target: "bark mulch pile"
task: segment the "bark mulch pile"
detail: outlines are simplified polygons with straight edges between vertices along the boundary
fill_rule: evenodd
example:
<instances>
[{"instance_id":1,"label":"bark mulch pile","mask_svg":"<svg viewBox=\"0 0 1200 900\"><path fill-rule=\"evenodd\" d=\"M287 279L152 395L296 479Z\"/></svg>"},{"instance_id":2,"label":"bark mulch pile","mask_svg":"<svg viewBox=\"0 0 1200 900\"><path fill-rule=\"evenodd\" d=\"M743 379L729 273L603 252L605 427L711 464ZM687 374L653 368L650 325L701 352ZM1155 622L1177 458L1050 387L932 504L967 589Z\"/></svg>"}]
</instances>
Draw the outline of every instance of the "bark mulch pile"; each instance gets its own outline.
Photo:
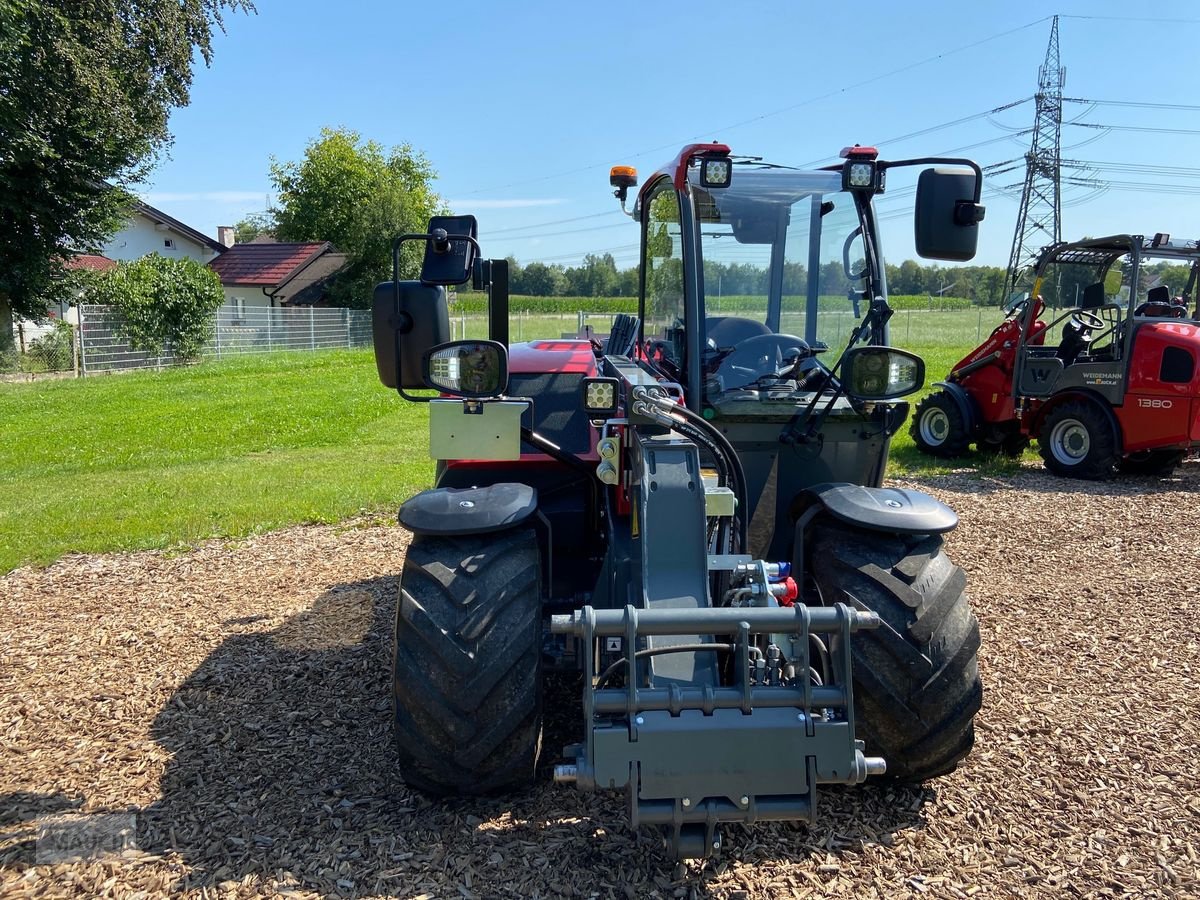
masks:
<instances>
[{"instance_id":1,"label":"bark mulch pile","mask_svg":"<svg viewBox=\"0 0 1200 900\"><path fill-rule=\"evenodd\" d=\"M963 521L950 540L951 555L966 568L983 633L981 667L986 691L974 753L957 772L918 789L882 784L822 791L817 827L770 825L725 829L724 856L677 877L657 834L631 832L621 797L584 796L549 782L511 799L432 804L406 788L395 770L390 742L388 657L397 581L406 540L399 528L368 523L288 529L236 544L211 542L193 551L70 557L44 570L21 569L0 579L0 896L155 896L159 895L342 897L805 897L1185 896L1200 894L1200 549L1196 541L1200 464L1189 463L1171 480L1132 479L1096 486L1057 480L1031 469L1004 480L963 473L912 482L954 505ZM581 730L576 684L565 678L548 686L547 768Z\"/></svg>"}]
</instances>

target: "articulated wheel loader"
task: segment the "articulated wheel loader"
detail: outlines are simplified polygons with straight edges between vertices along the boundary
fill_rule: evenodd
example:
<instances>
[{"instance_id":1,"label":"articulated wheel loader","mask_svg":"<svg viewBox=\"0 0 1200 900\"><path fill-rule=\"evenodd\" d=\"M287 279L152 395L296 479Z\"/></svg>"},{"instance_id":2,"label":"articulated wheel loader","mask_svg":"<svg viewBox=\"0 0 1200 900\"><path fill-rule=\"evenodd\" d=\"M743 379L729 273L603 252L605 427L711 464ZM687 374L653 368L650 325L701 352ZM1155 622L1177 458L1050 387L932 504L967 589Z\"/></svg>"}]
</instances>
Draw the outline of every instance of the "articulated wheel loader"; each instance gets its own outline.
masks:
<instances>
[{"instance_id":1,"label":"articulated wheel loader","mask_svg":"<svg viewBox=\"0 0 1200 900\"><path fill-rule=\"evenodd\" d=\"M567 748L553 778L581 789L625 791L633 825L661 827L676 858L705 858L720 848L722 823L815 819L817 784L855 784L877 774L915 782L951 772L969 752L982 693L977 664L979 626L964 594L965 574L943 553L943 535L957 525L954 511L919 491L882 487L890 439L906 420L908 396L924 383L923 361L888 345L888 303L874 200L890 168L921 165L915 216L917 251L930 259L971 259L982 215L980 167L964 159L880 160L874 148L851 146L837 166L811 171L774 166L713 143L689 145L641 186L628 213L642 229L639 315L618 316L608 337L509 343L507 262L483 259L473 217L435 217L428 232L394 240L395 277L374 292L375 353L380 380L412 402L428 403L431 454L439 460L435 486L403 503L399 522L414 534L401 577L394 660L395 741L405 782L432 795L471 795L515 790L533 780L542 751L543 673L551 668L582 672L583 741ZM488 291L490 340L450 340L446 287L468 282ZM408 241L425 245L420 281L398 278L401 247ZM633 169L615 166L609 179L624 210L638 179Z\"/></svg>"}]
</instances>

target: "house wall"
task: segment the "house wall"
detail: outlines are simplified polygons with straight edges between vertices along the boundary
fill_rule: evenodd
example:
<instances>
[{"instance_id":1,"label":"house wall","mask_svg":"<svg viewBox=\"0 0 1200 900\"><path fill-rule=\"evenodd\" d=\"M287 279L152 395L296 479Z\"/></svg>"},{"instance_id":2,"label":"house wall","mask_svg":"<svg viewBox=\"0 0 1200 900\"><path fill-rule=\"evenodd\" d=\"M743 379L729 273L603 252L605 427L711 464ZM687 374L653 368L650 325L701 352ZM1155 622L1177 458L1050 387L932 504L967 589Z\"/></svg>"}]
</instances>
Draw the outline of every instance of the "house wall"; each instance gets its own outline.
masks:
<instances>
[{"instance_id":1,"label":"house wall","mask_svg":"<svg viewBox=\"0 0 1200 900\"><path fill-rule=\"evenodd\" d=\"M135 260L154 252L168 258L190 258L205 265L217 255L208 247L157 224L140 213L136 213L112 238L101 250L101 254L112 259L126 261ZM165 247L165 241L172 241L173 247Z\"/></svg>"},{"instance_id":2,"label":"house wall","mask_svg":"<svg viewBox=\"0 0 1200 900\"><path fill-rule=\"evenodd\" d=\"M223 289L226 297L226 302L222 313L235 317L237 313L244 310L269 308L271 304L270 298L264 295L260 287L256 286L231 286L225 285Z\"/></svg>"}]
</instances>

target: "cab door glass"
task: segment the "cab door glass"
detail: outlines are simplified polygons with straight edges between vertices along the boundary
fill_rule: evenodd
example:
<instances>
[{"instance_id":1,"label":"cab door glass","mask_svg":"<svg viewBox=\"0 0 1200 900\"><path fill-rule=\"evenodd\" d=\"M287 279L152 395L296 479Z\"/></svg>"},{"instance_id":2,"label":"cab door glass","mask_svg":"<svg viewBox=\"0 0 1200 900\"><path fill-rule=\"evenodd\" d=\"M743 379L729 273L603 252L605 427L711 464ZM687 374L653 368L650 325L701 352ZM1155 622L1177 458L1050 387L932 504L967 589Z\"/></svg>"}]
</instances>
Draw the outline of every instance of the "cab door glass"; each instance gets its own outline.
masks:
<instances>
[{"instance_id":1,"label":"cab door glass","mask_svg":"<svg viewBox=\"0 0 1200 900\"><path fill-rule=\"evenodd\" d=\"M665 179L662 185L651 194L646 203L646 222L643 255L643 268L645 283L645 297L642 315L645 349L650 359L672 377L682 382L686 369L686 338L681 219L678 198L670 181Z\"/></svg>"}]
</instances>

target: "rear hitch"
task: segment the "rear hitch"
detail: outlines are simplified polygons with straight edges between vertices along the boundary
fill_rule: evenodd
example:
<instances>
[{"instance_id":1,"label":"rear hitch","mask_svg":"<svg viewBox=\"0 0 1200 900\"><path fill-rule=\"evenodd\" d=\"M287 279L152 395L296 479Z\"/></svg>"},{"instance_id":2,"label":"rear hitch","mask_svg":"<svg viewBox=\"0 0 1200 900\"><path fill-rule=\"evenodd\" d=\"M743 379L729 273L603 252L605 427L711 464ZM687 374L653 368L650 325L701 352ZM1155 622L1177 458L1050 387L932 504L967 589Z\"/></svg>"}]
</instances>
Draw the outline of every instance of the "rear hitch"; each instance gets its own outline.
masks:
<instances>
[{"instance_id":1,"label":"rear hitch","mask_svg":"<svg viewBox=\"0 0 1200 900\"><path fill-rule=\"evenodd\" d=\"M552 616L551 631L576 637L584 655L584 671L592 675L584 684L585 743L564 749L573 762L555 767L555 781L585 790L625 790L630 798L631 824L665 827L668 844L677 859L706 858L721 848L720 823L783 820L815 821L817 783L857 783L886 770L883 758L865 756L862 742L855 740L849 640L854 631L879 627L878 615L839 604L831 608L773 607L596 610L588 606L572 614ZM721 636L733 646L733 677L727 684L651 684L631 649L642 646L646 637ZM754 675L755 635L791 636L797 671L805 674L787 685L757 683ZM596 677L595 646L602 637L623 637L627 657L623 687L609 687ZM820 635L828 642L827 683L814 684L809 637Z\"/></svg>"}]
</instances>

